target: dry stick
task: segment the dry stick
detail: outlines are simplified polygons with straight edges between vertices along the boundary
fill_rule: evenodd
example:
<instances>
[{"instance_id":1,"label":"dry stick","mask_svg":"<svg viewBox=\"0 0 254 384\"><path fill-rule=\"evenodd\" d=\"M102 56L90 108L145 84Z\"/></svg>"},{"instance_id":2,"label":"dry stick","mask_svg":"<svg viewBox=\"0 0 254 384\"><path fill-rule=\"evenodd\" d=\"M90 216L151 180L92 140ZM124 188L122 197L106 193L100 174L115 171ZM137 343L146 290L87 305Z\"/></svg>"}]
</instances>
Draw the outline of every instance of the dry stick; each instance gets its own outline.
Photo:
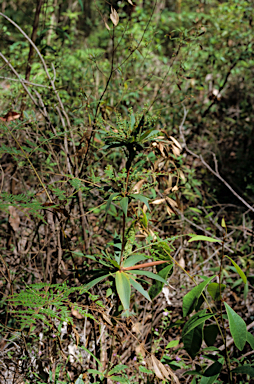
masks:
<instances>
[{"instance_id":1,"label":"dry stick","mask_svg":"<svg viewBox=\"0 0 254 384\"><path fill-rule=\"evenodd\" d=\"M26 84L38 87L47 88L49 89L51 87L47 86L44 85L31 82L24 79L23 78L23 82ZM1 79L17 82L20 82L20 78L19 80L12 78L8 77L0 76L0 80Z\"/></svg>"},{"instance_id":2,"label":"dry stick","mask_svg":"<svg viewBox=\"0 0 254 384\"><path fill-rule=\"evenodd\" d=\"M214 153L213 152L213 157L215 166L215 170L212 169L206 162L201 155L199 156L195 153L190 150L187 146L183 131L183 125L187 116L188 112L185 107L184 105L184 116L182 121L179 127L180 135L181 138L183 142L182 147L186 149L186 151L194 157L200 159L203 165L213 174L234 194L243 204L253 212L254 212L254 207L253 207L247 202L238 194L235 191L223 178L220 174L218 170L218 165L216 157Z\"/></svg>"}]
</instances>

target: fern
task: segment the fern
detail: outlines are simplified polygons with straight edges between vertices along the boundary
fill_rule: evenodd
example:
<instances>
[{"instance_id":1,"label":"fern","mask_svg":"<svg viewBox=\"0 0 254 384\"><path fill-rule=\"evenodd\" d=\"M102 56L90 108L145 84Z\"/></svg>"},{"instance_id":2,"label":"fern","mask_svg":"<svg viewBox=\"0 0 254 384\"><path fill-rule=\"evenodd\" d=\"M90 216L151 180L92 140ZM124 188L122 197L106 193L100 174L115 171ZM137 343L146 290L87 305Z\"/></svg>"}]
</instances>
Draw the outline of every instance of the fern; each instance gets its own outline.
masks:
<instances>
[{"instance_id":1,"label":"fern","mask_svg":"<svg viewBox=\"0 0 254 384\"><path fill-rule=\"evenodd\" d=\"M40 211L45 209L42 204L42 203L36 200L31 201L31 198L32 200L34 195L33 193L27 194L28 195L22 194L14 195L6 192L2 192L1 194L0 192L0 210L7 212L9 206L13 206L18 208L18 209L22 211L26 208L26 214L30 214L44 221L44 218Z\"/></svg>"}]
</instances>

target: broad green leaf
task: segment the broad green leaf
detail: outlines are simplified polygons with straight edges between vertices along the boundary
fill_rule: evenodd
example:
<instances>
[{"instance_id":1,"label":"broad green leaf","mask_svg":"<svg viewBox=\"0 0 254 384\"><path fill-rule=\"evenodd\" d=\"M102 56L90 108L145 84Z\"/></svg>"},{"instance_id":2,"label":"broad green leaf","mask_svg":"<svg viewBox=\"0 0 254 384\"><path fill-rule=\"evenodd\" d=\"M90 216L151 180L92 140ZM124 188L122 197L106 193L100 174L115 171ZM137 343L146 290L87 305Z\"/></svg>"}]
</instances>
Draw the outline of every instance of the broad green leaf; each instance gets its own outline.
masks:
<instances>
[{"instance_id":1,"label":"broad green leaf","mask_svg":"<svg viewBox=\"0 0 254 384\"><path fill-rule=\"evenodd\" d=\"M171 341L167 344L166 349L175 347L179 344L179 340L173 340Z\"/></svg>"},{"instance_id":2,"label":"broad green leaf","mask_svg":"<svg viewBox=\"0 0 254 384\"><path fill-rule=\"evenodd\" d=\"M111 275L110 274L106 274L106 275L101 276L91 281L86 285L85 285L84 289L85 288L88 290L98 283L103 280L107 277Z\"/></svg>"},{"instance_id":3,"label":"broad green leaf","mask_svg":"<svg viewBox=\"0 0 254 384\"><path fill-rule=\"evenodd\" d=\"M106 211L106 215L109 209L113 199L120 194L118 193L114 193L112 194L111 194L107 202L105 213Z\"/></svg>"},{"instance_id":4,"label":"broad green leaf","mask_svg":"<svg viewBox=\"0 0 254 384\"><path fill-rule=\"evenodd\" d=\"M125 215L125 217L127 217L128 205L128 197L123 197L122 201L121 199L120 201L120 205Z\"/></svg>"},{"instance_id":5,"label":"broad green leaf","mask_svg":"<svg viewBox=\"0 0 254 384\"><path fill-rule=\"evenodd\" d=\"M112 381L116 381L120 383L127 383L125 384L129 383L129 380L128 379L121 376L110 376L110 378Z\"/></svg>"},{"instance_id":6,"label":"broad green leaf","mask_svg":"<svg viewBox=\"0 0 254 384\"><path fill-rule=\"evenodd\" d=\"M186 337L184 336L186 335L199 325L204 323L205 321L213 316L213 314L211 313L205 314L206 310L202 310L191 317L186 323L183 328L182 333L182 337Z\"/></svg>"},{"instance_id":7,"label":"broad green leaf","mask_svg":"<svg viewBox=\"0 0 254 384\"><path fill-rule=\"evenodd\" d=\"M149 294L152 300L157 296L159 295L162 290L162 289L164 285L165 284L159 281L155 281L149 290ZM157 266L158 275L162 277L162 278L166 280L169 276L170 272L173 273L173 264L168 264L167 266L160 270L158 270L158 268L161 265ZM162 266L164 265L163 263Z\"/></svg>"},{"instance_id":8,"label":"broad green leaf","mask_svg":"<svg viewBox=\"0 0 254 384\"><path fill-rule=\"evenodd\" d=\"M139 284L131 275L130 278L130 282L132 286L144 296L147 300L152 301L149 295L144 289L141 284Z\"/></svg>"},{"instance_id":9,"label":"broad green leaf","mask_svg":"<svg viewBox=\"0 0 254 384\"><path fill-rule=\"evenodd\" d=\"M218 333L218 328L216 324L209 324L211 325L207 325L204 329L204 337L205 343L206 343L208 347L213 346L216 340Z\"/></svg>"},{"instance_id":10,"label":"broad green leaf","mask_svg":"<svg viewBox=\"0 0 254 384\"><path fill-rule=\"evenodd\" d=\"M254 336L249 332L247 332L247 341L250 345L253 350L254 350Z\"/></svg>"},{"instance_id":11,"label":"broad green leaf","mask_svg":"<svg viewBox=\"0 0 254 384\"><path fill-rule=\"evenodd\" d=\"M83 12L84 9L82 0L78 0L79 3Z\"/></svg>"},{"instance_id":12,"label":"broad green leaf","mask_svg":"<svg viewBox=\"0 0 254 384\"><path fill-rule=\"evenodd\" d=\"M165 284L167 284L167 281L160 276L149 271L135 270L131 270L127 272L130 273L142 275L144 275L150 278L163 282Z\"/></svg>"},{"instance_id":13,"label":"broad green leaf","mask_svg":"<svg viewBox=\"0 0 254 384\"><path fill-rule=\"evenodd\" d=\"M184 296L183 301L183 317L185 317L189 314L194 310L200 296L205 288L215 276L212 276L204 281L194 288Z\"/></svg>"},{"instance_id":14,"label":"broad green leaf","mask_svg":"<svg viewBox=\"0 0 254 384\"><path fill-rule=\"evenodd\" d=\"M82 379L83 375L82 373L75 382L75 384L84 384L83 377Z\"/></svg>"},{"instance_id":15,"label":"broad green leaf","mask_svg":"<svg viewBox=\"0 0 254 384\"><path fill-rule=\"evenodd\" d=\"M242 351L247 340L247 329L245 321L225 302L224 303L227 313L229 322L229 326L231 334L234 340L234 342L237 348L241 351Z\"/></svg>"},{"instance_id":16,"label":"broad green leaf","mask_svg":"<svg viewBox=\"0 0 254 384\"><path fill-rule=\"evenodd\" d=\"M148 258L144 255L140 254L134 254L132 255L125 260L123 264L124 268L130 267L143 260L147 259Z\"/></svg>"},{"instance_id":17,"label":"broad green leaf","mask_svg":"<svg viewBox=\"0 0 254 384\"><path fill-rule=\"evenodd\" d=\"M247 278L246 276L240 267L236 264L234 260L233 260L228 256L226 256L231 262L234 266L237 272L242 279L245 285L247 282Z\"/></svg>"},{"instance_id":18,"label":"broad green leaf","mask_svg":"<svg viewBox=\"0 0 254 384\"><path fill-rule=\"evenodd\" d=\"M220 294L220 284L216 283L210 283L207 288L207 290L211 296L214 301L217 301L221 299ZM223 292L225 290L226 286L225 284L221 284L221 292Z\"/></svg>"},{"instance_id":19,"label":"broad green leaf","mask_svg":"<svg viewBox=\"0 0 254 384\"><path fill-rule=\"evenodd\" d=\"M188 242L199 241L217 242L221 242L223 240L216 239L209 237L201 235L197 235L193 236L190 240L189 238Z\"/></svg>"},{"instance_id":20,"label":"broad green leaf","mask_svg":"<svg viewBox=\"0 0 254 384\"><path fill-rule=\"evenodd\" d=\"M207 377L203 376L200 381L199 384L213 384L217 379L219 375L219 374L216 375L211 377Z\"/></svg>"},{"instance_id":21,"label":"broad green leaf","mask_svg":"<svg viewBox=\"0 0 254 384\"><path fill-rule=\"evenodd\" d=\"M116 286L117 292L122 303L123 307L125 310L129 310L130 300L131 290L130 281L129 277L127 273L118 271L115 276Z\"/></svg>"},{"instance_id":22,"label":"broad green leaf","mask_svg":"<svg viewBox=\"0 0 254 384\"><path fill-rule=\"evenodd\" d=\"M206 310L204 310L194 315L185 325L182 332L182 338L184 345L184 347L187 352L191 357L193 360L200 349L202 344L203 334L203 326L206 316ZM197 322L200 321L202 322Z\"/></svg>"},{"instance_id":23,"label":"broad green leaf","mask_svg":"<svg viewBox=\"0 0 254 384\"><path fill-rule=\"evenodd\" d=\"M222 364L218 361L214 362L210 367L208 367L204 373L204 376L207 377L212 377L219 374L220 373L223 366L223 364Z\"/></svg>"},{"instance_id":24,"label":"broad green leaf","mask_svg":"<svg viewBox=\"0 0 254 384\"><path fill-rule=\"evenodd\" d=\"M250 365L246 364L247 365L239 366L233 370L232 369L232 373L246 374L252 377L254 377L254 367Z\"/></svg>"},{"instance_id":25,"label":"broad green leaf","mask_svg":"<svg viewBox=\"0 0 254 384\"><path fill-rule=\"evenodd\" d=\"M132 197L134 199L138 200L142 202L147 206L148 210L150 210L149 203L148 204L149 199L146 197L140 194L131 194L130 197Z\"/></svg>"}]
</instances>

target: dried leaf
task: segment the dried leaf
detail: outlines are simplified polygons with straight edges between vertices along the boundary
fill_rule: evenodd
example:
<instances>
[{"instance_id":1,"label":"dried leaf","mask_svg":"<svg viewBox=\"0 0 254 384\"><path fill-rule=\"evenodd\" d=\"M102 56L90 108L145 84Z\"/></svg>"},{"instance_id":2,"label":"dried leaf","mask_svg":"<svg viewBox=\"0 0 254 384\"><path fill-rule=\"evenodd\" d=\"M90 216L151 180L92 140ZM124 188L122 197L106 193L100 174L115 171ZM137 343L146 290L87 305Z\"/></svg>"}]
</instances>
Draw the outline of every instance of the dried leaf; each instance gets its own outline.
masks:
<instances>
[{"instance_id":1,"label":"dried leaf","mask_svg":"<svg viewBox=\"0 0 254 384\"><path fill-rule=\"evenodd\" d=\"M153 365L153 369L155 374L159 379L164 380L164 376L161 371L159 367L159 360L153 355L151 355L151 357Z\"/></svg>"},{"instance_id":2,"label":"dried leaf","mask_svg":"<svg viewBox=\"0 0 254 384\"><path fill-rule=\"evenodd\" d=\"M119 22L119 16L116 10L112 7L111 6L111 11L110 18L115 26L117 26Z\"/></svg>"},{"instance_id":3,"label":"dried leaf","mask_svg":"<svg viewBox=\"0 0 254 384\"><path fill-rule=\"evenodd\" d=\"M146 354L145 350L144 343L139 344L136 348L136 352L137 356L139 354L142 354L140 355L144 358Z\"/></svg>"},{"instance_id":4,"label":"dried leaf","mask_svg":"<svg viewBox=\"0 0 254 384\"><path fill-rule=\"evenodd\" d=\"M167 206L166 209L169 216L170 216L175 213L171 208Z\"/></svg>"},{"instance_id":5,"label":"dried leaf","mask_svg":"<svg viewBox=\"0 0 254 384\"><path fill-rule=\"evenodd\" d=\"M178 147L174 145L172 145L172 149L173 153L176 157L180 156L180 151Z\"/></svg>"},{"instance_id":6,"label":"dried leaf","mask_svg":"<svg viewBox=\"0 0 254 384\"><path fill-rule=\"evenodd\" d=\"M161 198L163 199L158 199L150 203L153 204L157 205L162 203L165 202L165 198Z\"/></svg>"},{"instance_id":7,"label":"dried leaf","mask_svg":"<svg viewBox=\"0 0 254 384\"><path fill-rule=\"evenodd\" d=\"M18 230L20 223L20 218L15 208L16 207L10 206L8 207L10 215L9 218L9 222L13 230L16 231Z\"/></svg>"},{"instance_id":8,"label":"dried leaf","mask_svg":"<svg viewBox=\"0 0 254 384\"><path fill-rule=\"evenodd\" d=\"M178 186L176 184L172 189L172 191L177 191L178 190Z\"/></svg>"},{"instance_id":9,"label":"dried leaf","mask_svg":"<svg viewBox=\"0 0 254 384\"><path fill-rule=\"evenodd\" d=\"M183 182L186 182L186 178L184 174L180 169L179 171L179 175Z\"/></svg>"},{"instance_id":10,"label":"dried leaf","mask_svg":"<svg viewBox=\"0 0 254 384\"><path fill-rule=\"evenodd\" d=\"M74 309L74 307L72 307L71 310L71 314L78 319L82 319L85 317L81 314L80 314L78 310Z\"/></svg>"},{"instance_id":11,"label":"dried leaf","mask_svg":"<svg viewBox=\"0 0 254 384\"><path fill-rule=\"evenodd\" d=\"M129 3L130 4L134 6L134 5L131 0L127 0Z\"/></svg>"},{"instance_id":12,"label":"dried leaf","mask_svg":"<svg viewBox=\"0 0 254 384\"><path fill-rule=\"evenodd\" d=\"M113 325L110 318L104 313L102 313L103 318L109 325L113 326Z\"/></svg>"},{"instance_id":13,"label":"dried leaf","mask_svg":"<svg viewBox=\"0 0 254 384\"><path fill-rule=\"evenodd\" d=\"M182 268L185 268L185 261L183 257L181 257L178 263Z\"/></svg>"},{"instance_id":14,"label":"dried leaf","mask_svg":"<svg viewBox=\"0 0 254 384\"><path fill-rule=\"evenodd\" d=\"M176 201L168 197L166 197L166 199L171 206L172 208L173 206L173 208L178 206Z\"/></svg>"},{"instance_id":15,"label":"dried leaf","mask_svg":"<svg viewBox=\"0 0 254 384\"><path fill-rule=\"evenodd\" d=\"M141 332L141 330L140 330L142 325L141 324L140 322L137 322L133 324L132 328L132 332L138 334L142 333ZM139 348L138 346L136 349L137 352L137 348Z\"/></svg>"},{"instance_id":16,"label":"dried leaf","mask_svg":"<svg viewBox=\"0 0 254 384\"><path fill-rule=\"evenodd\" d=\"M182 148L180 144L174 137L170 136L170 138L179 149L182 150Z\"/></svg>"},{"instance_id":17,"label":"dried leaf","mask_svg":"<svg viewBox=\"0 0 254 384\"><path fill-rule=\"evenodd\" d=\"M106 28L110 31L110 28L108 24L107 23L106 21L105 24Z\"/></svg>"},{"instance_id":18,"label":"dried leaf","mask_svg":"<svg viewBox=\"0 0 254 384\"><path fill-rule=\"evenodd\" d=\"M1 117L0 118L2 121L9 122L19 118L20 116L21 115L17 112L13 111L9 111L5 116Z\"/></svg>"},{"instance_id":19,"label":"dried leaf","mask_svg":"<svg viewBox=\"0 0 254 384\"><path fill-rule=\"evenodd\" d=\"M134 194L138 194L139 193L142 186L145 181L145 179L143 179L141 180L135 184L132 190Z\"/></svg>"}]
</instances>

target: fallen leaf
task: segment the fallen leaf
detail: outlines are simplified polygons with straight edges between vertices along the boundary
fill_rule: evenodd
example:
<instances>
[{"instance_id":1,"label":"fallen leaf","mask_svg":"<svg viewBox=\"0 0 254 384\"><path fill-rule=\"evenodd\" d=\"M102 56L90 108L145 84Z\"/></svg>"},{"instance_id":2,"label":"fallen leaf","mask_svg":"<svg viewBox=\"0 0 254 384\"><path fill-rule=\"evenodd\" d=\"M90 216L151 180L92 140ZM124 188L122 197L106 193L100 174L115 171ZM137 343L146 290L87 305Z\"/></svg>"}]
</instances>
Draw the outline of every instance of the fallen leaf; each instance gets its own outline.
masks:
<instances>
[{"instance_id":1,"label":"fallen leaf","mask_svg":"<svg viewBox=\"0 0 254 384\"><path fill-rule=\"evenodd\" d=\"M1 117L0 118L2 121L9 122L19 118L20 116L21 115L17 112L13 111L9 111L5 116Z\"/></svg>"},{"instance_id":2,"label":"fallen leaf","mask_svg":"<svg viewBox=\"0 0 254 384\"><path fill-rule=\"evenodd\" d=\"M18 230L20 223L20 218L15 208L16 207L10 206L8 208L10 216L9 217L9 222L12 228L15 232Z\"/></svg>"}]
</instances>

